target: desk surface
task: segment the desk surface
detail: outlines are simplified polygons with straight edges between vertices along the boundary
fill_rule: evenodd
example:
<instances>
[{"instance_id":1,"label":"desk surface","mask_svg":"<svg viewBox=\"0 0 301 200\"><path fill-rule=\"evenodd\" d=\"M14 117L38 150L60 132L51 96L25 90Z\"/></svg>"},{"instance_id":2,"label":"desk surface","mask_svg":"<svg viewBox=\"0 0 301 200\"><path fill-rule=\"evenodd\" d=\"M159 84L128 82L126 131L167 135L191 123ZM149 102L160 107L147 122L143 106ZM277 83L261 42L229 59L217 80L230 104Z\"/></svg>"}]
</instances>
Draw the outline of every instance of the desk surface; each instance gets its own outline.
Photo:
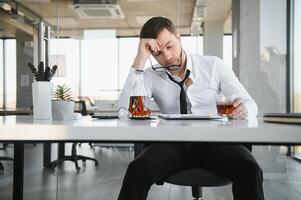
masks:
<instances>
[{"instance_id":1,"label":"desk surface","mask_svg":"<svg viewBox=\"0 0 301 200\"><path fill-rule=\"evenodd\" d=\"M66 122L38 120L33 120L32 116L5 116L0 118L0 141L80 141L125 142L145 141L166 142L241 142L272 144L301 144L301 125L278 124L262 122L262 119L244 120L231 120L227 121L215 120L175 120L175 121L159 119L145 121L133 120L119 120L115 119L105 120L92 119L89 117L84 117L80 119Z\"/></svg>"}]
</instances>

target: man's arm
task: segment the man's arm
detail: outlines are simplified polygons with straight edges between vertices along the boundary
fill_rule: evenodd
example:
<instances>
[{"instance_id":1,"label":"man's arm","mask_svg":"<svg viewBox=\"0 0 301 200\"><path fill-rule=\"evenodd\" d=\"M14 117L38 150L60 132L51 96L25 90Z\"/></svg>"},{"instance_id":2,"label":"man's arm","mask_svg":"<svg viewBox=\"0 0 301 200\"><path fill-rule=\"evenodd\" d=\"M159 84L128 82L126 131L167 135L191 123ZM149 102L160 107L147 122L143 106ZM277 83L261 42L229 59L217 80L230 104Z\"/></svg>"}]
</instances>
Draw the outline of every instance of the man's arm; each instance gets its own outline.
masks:
<instances>
[{"instance_id":1,"label":"man's arm","mask_svg":"<svg viewBox=\"0 0 301 200\"><path fill-rule=\"evenodd\" d=\"M145 65L146 60L148 59L151 54L151 53L156 54L160 49L155 39L147 38L142 38L141 40L140 38L137 54L135 58L133 63L133 67L134 69L143 70Z\"/></svg>"}]
</instances>

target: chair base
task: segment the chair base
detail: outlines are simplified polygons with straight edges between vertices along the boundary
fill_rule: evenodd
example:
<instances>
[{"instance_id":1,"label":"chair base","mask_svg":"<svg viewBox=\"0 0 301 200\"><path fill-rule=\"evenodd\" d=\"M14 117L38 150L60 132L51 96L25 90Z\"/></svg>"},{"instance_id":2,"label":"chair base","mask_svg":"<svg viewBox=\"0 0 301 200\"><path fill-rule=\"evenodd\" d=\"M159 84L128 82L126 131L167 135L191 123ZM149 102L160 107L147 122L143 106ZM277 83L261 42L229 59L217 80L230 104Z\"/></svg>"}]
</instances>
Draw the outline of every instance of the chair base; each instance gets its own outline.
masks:
<instances>
[{"instance_id":1,"label":"chair base","mask_svg":"<svg viewBox=\"0 0 301 200\"><path fill-rule=\"evenodd\" d=\"M77 152L76 147L77 143L73 143L72 145L72 149L71 156L63 156L61 157L57 160L51 162L45 167L52 169L53 169L59 165L64 161L71 161L75 163L75 167L78 172L81 169L78 164L78 160L82 160L83 164L87 163L86 162L86 160L90 160L95 162L95 166L99 165L98 164L98 161L96 159L89 157L81 155L77 155Z\"/></svg>"},{"instance_id":2,"label":"chair base","mask_svg":"<svg viewBox=\"0 0 301 200\"><path fill-rule=\"evenodd\" d=\"M203 200L203 188L201 187L197 187L193 186L191 187L192 191L192 195L195 200Z\"/></svg>"},{"instance_id":3,"label":"chair base","mask_svg":"<svg viewBox=\"0 0 301 200\"><path fill-rule=\"evenodd\" d=\"M13 161L13 158L7 157L0 157L0 161ZM4 167L2 162L0 162L0 175L4 174Z\"/></svg>"}]
</instances>

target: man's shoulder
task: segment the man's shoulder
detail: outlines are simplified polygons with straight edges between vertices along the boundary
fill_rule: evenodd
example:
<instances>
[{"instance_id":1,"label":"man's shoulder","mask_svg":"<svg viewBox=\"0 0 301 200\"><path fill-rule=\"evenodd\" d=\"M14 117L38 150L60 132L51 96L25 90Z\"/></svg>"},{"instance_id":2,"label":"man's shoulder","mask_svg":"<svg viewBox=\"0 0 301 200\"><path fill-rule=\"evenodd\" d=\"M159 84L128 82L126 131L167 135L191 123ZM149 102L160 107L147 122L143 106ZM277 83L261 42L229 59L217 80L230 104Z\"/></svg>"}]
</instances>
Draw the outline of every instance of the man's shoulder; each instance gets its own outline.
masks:
<instances>
[{"instance_id":1,"label":"man's shoulder","mask_svg":"<svg viewBox=\"0 0 301 200\"><path fill-rule=\"evenodd\" d=\"M157 77L162 77L163 76L164 77L165 76L165 72L156 72L151 68L153 67L147 67L144 71L146 76Z\"/></svg>"},{"instance_id":2,"label":"man's shoulder","mask_svg":"<svg viewBox=\"0 0 301 200\"><path fill-rule=\"evenodd\" d=\"M145 73L146 74L153 75L154 74L152 68L151 67L147 67L147 69L146 67L144 71Z\"/></svg>"},{"instance_id":3,"label":"man's shoulder","mask_svg":"<svg viewBox=\"0 0 301 200\"><path fill-rule=\"evenodd\" d=\"M164 72L157 72L152 69L152 67L147 67L147 69L146 67L144 71L146 75L147 74L152 75L158 75L166 73ZM155 66L156 68L156 65Z\"/></svg>"},{"instance_id":4,"label":"man's shoulder","mask_svg":"<svg viewBox=\"0 0 301 200\"><path fill-rule=\"evenodd\" d=\"M222 61L219 57L215 56L206 55L194 54L190 54L191 59L194 66L198 68L198 67L203 68L205 68L210 67L208 68L216 67L216 64L222 62Z\"/></svg>"}]
</instances>

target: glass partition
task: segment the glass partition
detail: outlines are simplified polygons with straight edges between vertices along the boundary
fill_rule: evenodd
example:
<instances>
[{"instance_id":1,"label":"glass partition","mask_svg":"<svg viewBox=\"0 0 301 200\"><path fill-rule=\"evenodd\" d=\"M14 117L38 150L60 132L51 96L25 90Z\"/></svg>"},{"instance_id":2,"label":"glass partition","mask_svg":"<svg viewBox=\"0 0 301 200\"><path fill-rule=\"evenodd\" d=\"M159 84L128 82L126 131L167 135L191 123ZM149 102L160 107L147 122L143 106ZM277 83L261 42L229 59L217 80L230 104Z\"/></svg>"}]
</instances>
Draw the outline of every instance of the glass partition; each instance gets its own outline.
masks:
<instances>
[{"instance_id":1,"label":"glass partition","mask_svg":"<svg viewBox=\"0 0 301 200\"><path fill-rule=\"evenodd\" d=\"M286 59L287 53L287 29L286 31L287 23L287 1L279 0L275 1L269 0L263 0L259 2L260 8L260 16L259 20L260 24L260 33L259 37L260 43L260 50L259 67L254 72L254 80L251 80L253 86L256 91L254 97L259 109L259 115L263 115L265 113L273 113L278 112L282 113L286 112L286 106L288 102L286 102L286 83L287 63ZM287 164L285 158L286 158L287 148L286 146L274 146L256 146L253 151L254 154L263 170L265 180L269 181L269 186L273 187L276 181L280 181L287 180L288 178Z\"/></svg>"}]
</instances>

